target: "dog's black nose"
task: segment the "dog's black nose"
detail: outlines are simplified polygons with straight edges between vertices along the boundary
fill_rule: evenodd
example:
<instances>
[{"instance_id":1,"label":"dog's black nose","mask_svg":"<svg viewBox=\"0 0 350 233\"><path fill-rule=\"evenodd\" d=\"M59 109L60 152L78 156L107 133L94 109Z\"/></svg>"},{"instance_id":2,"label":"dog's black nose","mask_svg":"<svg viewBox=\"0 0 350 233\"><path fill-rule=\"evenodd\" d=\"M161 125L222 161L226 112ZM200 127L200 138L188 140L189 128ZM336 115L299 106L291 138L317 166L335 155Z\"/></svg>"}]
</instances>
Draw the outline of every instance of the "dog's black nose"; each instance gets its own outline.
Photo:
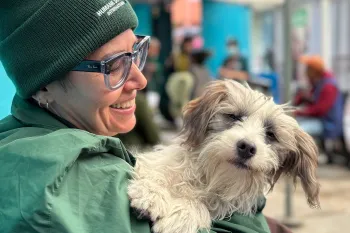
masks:
<instances>
[{"instance_id":1,"label":"dog's black nose","mask_svg":"<svg viewBox=\"0 0 350 233\"><path fill-rule=\"evenodd\" d=\"M255 155L257 151L256 145L255 144L245 140L239 140L237 144L237 148L238 156L243 159L249 159Z\"/></svg>"}]
</instances>

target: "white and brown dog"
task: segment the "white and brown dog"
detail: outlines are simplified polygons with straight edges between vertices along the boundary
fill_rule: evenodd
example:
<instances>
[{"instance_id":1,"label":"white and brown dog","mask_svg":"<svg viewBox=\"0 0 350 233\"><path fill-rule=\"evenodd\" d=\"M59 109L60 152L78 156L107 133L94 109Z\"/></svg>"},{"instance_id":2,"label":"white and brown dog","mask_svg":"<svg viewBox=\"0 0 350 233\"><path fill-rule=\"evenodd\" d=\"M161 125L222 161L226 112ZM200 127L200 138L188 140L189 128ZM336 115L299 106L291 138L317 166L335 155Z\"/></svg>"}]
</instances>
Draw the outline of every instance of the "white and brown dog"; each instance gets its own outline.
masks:
<instances>
[{"instance_id":1,"label":"white and brown dog","mask_svg":"<svg viewBox=\"0 0 350 233\"><path fill-rule=\"evenodd\" d=\"M258 92L232 81L214 81L206 89L205 93L199 98L188 103L184 111L184 125L181 134L171 145L158 148L156 151L137 155L137 160L132 180L128 188L131 205L142 213L149 215L154 223L153 231L159 233L196 233L198 229L209 229L213 220L222 219L236 212L246 215L253 215L257 208L257 199L271 190L281 174L293 176L295 182L298 176L307 197L307 201L311 207L318 207L319 184L316 179L317 158L318 154L317 148L311 137L302 130L291 116L287 115L290 108L284 105L276 105L273 100Z\"/></svg>"}]
</instances>

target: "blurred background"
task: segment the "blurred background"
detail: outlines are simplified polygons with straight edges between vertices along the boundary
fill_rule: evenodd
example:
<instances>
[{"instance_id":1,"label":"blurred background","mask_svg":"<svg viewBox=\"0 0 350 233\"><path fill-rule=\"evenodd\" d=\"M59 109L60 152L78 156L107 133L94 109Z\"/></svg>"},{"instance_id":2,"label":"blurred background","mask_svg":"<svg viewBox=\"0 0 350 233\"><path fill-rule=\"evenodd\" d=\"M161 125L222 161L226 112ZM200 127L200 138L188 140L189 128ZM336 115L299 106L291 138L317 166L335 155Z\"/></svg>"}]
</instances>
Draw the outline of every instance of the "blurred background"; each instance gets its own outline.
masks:
<instances>
[{"instance_id":1,"label":"blurred background","mask_svg":"<svg viewBox=\"0 0 350 233\"><path fill-rule=\"evenodd\" d=\"M118 135L128 147L135 145L147 149L158 143L169 143L176 135L181 127L181 109L189 101L199 96L208 82L215 79L234 79L238 81L247 81L252 87L273 96L275 103L303 104L305 111L295 115L303 120L307 119L306 127L317 128L314 124L330 115L342 124L330 127L342 129L336 135L330 136L325 132L312 135L319 144L321 153L320 158L319 177L321 184L321 210L309 209L300 186L293 188L287 180L282 180L268 196L265 214L278 220L291 227L293 232L301 233L316 232L320 233L349 232L350 226L350 146L350 102L347 95L350 90L350 0L344 0L130 0L139 18L139 26L135 33L152 36L148 59L143 73L148 80L148 87L138 95L136 116L138 121L134 131L124 135ZM11 102L15 91L0 63L0 119L9 114ZM307 61L299 59L305 55L312 55Z\"/></svg>"}]
</instances>

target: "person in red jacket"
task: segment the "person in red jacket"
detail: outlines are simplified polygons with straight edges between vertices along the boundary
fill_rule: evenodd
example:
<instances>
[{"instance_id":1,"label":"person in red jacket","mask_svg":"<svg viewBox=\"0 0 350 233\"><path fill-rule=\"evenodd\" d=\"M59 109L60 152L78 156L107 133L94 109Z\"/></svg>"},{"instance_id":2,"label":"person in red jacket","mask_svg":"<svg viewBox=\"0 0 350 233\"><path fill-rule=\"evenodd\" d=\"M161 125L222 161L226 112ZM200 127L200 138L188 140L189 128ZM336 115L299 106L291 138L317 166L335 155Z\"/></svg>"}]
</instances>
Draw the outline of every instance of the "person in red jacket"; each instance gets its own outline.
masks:
<instances>
[{"instance_id":1,"label":"person in red jacket","mask_svg":"<svg viewBox=\"0 0 350 233\"><path fill-rule=\"evenodd\" d=\"M300 60L301 63L306 65L306 74L311 87L311 89L307 91L302 91L297 94L294 101L294 105L300 106L295 114L299 123L304 130L313 136L321 136L325 138L334 138L340 136L342 128L341 124L342 118L342 104L341 95L336 83L336 81L331 73L326 70L322 58L318 56L303 56Z\"/></svg>"}]
</instances>

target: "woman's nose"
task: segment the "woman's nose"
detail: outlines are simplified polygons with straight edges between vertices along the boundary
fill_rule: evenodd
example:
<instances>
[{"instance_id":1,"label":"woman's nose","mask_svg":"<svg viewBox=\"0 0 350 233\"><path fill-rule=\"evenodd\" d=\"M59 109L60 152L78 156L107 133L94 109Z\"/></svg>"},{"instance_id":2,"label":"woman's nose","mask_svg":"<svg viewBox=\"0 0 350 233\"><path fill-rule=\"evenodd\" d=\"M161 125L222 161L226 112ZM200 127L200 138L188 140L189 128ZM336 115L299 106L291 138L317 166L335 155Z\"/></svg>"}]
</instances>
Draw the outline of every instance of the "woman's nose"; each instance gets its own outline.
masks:
<instances>
[{"instance_id":1,"label":"woman's nose","mask_svg":"<svg viewBox=\"0 0 350 233\"><path fill-rule=\"evenodd\" d=\"M141 90L145 88L147 84L147 80L145 77L136 65L133 63L131 68L130 71L129 76L126 82L125 87L130 89L134 89Z\"/></svg>"}]
</instances>

